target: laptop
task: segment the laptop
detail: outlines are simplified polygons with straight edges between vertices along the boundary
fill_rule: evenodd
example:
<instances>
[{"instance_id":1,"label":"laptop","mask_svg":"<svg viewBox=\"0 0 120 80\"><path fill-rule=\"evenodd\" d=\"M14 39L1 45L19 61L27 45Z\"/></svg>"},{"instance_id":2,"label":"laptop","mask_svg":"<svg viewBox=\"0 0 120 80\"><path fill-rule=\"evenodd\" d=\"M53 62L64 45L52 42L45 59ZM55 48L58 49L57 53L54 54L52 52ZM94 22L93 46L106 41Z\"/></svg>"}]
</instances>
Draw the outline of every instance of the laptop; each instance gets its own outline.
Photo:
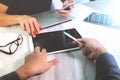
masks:
<instances>
[{"instance_id":1,"label":"laptop","mask_svg":"<svg viewBox=\"0 0 120 80\"><path fill-rule=\"evenodd\" d=\"M50 11L47 11L40 13L32 15L31 16L35 17L40 25L44 27L42 28L46 28L56 25L66 22L70 21L74 18L73 17L69 15L70 16L64 17L58 14L56 14L56 11L48 10Z\"/></svg>"}]
</instances>

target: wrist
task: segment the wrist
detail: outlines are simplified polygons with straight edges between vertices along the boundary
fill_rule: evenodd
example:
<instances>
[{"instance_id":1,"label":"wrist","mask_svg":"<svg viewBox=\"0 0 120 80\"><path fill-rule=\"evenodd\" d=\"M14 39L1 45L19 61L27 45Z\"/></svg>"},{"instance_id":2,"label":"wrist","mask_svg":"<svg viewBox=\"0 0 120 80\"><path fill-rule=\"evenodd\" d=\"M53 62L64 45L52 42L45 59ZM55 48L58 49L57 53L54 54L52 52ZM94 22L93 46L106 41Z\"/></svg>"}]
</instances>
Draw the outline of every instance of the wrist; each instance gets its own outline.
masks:
<instances>
[{"instance_id":1,"label":"wrist","mask_svg":"<svg viewBox=\"0 0 120 80\"><path fill-rule=\"evenodd\" d=\"M19 16L17 20L18 20L18 24L19 23L30 17L31 16L26 15L22 15L20 16Z\"/></svg>"},{"instance_id":2,"label":"wrist","mask_svg":"<svg viewBox=\"0 0 120 80\"><path fill-rule=\"evenodd\" d=\"M20 68L16 70L16 72L18 76L20 79L20 80L24 80L32 76L30 74L28 70L28 69L23 66L20 67Z\"/></svg>"},{"instance_id":3,"label":"wrist","mask_svg":"<svg viewBox=\"0 0 120 80\"><path fill-rule=\"evenodd\" d=\"M96 59L103 54L107 53L107 50L104 48L103 48L96 50L97 52L96 51L97 55Z\"/></svg>"}]
</instances>

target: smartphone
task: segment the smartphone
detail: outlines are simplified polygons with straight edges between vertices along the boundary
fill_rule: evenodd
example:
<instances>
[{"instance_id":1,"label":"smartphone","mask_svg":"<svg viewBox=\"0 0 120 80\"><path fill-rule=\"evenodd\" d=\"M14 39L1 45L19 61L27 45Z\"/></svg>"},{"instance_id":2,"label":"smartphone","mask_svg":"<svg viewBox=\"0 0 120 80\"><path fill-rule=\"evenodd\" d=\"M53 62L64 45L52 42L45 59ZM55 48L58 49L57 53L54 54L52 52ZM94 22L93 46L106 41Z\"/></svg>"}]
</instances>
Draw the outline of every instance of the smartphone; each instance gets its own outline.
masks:
<instances>
[{"instance_id":1,"label":"smartphone","mask_svg":"<svg viewBox=\"0 0 120 80\"><path fill-rule=\"evenodd\" d=\"M76 3L72 3L67 5L61 9L59 10L70 10L70 6L74 5Z\"/></svg>"},{"instance_id":2,"label":"smartphone","mask_svg":"<svg viewBox=\"0 0 120 80\"><path fill-rule=\"evenodd\" d=\"M63 33L66 32L73 36L74 37L78 39L78 38L82 38L82 37L75 28L71 28L73 29L69 29L57 31L44 33L37 34L36 38L33 38L32 36L32 42L30 42L31 45L31 43L34 45L31 47L35 48L35 46L39 46L42 48L40 49L45 48L47 49L47 54L56 53L61 52L74 50L79 49L78 45L74 45L73 43L73 39L70 38Z\"/></svg>"},{"instance_id":3,"label":"smartphone","mask_svg":"<svg viewBox=\"0 0 120 80\"><path fill-rule=\"evenodd\" d=\"M120 29L120 23L116 20L118 19L116 19L112 16L105 14L94 12L92 13L83 20L86 22L87 22L95 24L101 25L112 28Z\"/></svg>"}]
</instances>

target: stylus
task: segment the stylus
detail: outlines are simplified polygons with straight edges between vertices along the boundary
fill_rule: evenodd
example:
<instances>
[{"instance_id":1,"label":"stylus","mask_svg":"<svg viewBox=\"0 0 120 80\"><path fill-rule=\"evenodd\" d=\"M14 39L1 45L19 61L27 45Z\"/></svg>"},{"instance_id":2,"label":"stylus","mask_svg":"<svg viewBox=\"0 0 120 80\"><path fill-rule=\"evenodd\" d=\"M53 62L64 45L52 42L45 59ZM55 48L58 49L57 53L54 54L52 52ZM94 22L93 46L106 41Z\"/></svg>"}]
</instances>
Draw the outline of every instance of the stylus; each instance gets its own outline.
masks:
<instances>
[{"instance_id":1,"label":"stylus","mask_svg":"<svg viewBox=\"0 0 120 80\"><path fill-rule=\"evenodd\" d=\"M66 32L63 33L70 38L75 41L79 44L81 43L74 37Z\"/></svg>"}]
</instances>

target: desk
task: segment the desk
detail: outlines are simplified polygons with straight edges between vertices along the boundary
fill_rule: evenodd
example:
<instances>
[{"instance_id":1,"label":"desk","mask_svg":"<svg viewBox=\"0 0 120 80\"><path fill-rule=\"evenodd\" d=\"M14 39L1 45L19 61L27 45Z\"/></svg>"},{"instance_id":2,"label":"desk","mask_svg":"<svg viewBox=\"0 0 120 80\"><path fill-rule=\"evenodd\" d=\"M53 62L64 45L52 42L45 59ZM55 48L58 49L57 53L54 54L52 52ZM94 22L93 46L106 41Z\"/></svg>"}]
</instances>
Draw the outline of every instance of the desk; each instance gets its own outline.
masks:
<instances>
[{"instance_id":1,"label":"desk","mask_svg":"<svg viewBox=\"0 0 120 80\"><path fill-rule=\"evenodd\" d=\"M59 61L59 63L51 68L51 69L43 74L34 76L28 79L29 80L94 80L95 76L95 65L87 60L82 54L80 50L75 50L77 51L66 52L50 55L48 55L48 58L51 59L55 57L57 57ZM117 61L117 62L120 67L120 54L119 56L120 48L120 42L119 44L120 39L119 34L120 36L120 30L118 30L110 28L104 27L97 25L86 23L82 21L83 18L94 10L86 8L87 9L82 10L83 6L79 5L76 5L75 9L73 10L72 15L76 17L76 19L71 22L66 23L62 24L63 27L67 27L66 26L71 27L75 27L83 37L89 37L94 38L100 41L107 49L113 55ZM29 47L27 43L28 39L28 34L23 31L17 26L14 26L10 28L0 28L0 33L4 33L6 32L6 36L10 33L11 36L14 35L22 34L24 38L24 42L23 43L16 53L13 55L6 55L1 53L0 56L0 70L1 76L16 69L21 65L23 64L25 55L27 55L29 52ZM92 3L87 3L92 5L93 1ZM86 14L82 12L88 12ZM80 10L81 12L79 12ZM68 25L69 23L69 26Z\"/></svg>"},{"instance_id":2,"label":"desk","mask_svg":"<svg viewBox=\"0 0 120 80\"><path fill-rule=\"evenodd\" d=\"M120 7L119 2L120 4L120 0L95 0L97 1L93 1L89 3L85 3L84 5L85 5L92 8L106 13L114 15L117 14L119 15L120 12L118 10Z\"/></svg>"}]
</instances>

